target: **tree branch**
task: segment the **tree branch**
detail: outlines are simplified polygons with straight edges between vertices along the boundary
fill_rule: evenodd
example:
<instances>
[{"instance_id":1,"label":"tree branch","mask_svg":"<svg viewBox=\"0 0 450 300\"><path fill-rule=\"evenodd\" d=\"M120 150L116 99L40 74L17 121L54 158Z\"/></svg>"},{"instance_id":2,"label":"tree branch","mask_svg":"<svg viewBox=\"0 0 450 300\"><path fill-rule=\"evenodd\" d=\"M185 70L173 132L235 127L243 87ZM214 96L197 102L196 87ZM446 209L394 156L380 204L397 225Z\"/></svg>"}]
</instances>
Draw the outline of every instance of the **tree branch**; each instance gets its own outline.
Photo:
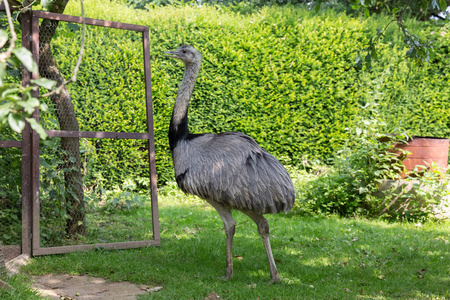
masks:
<instances>
[{"instance_id":1,"label":"tree branch","mask_svg":"<svg viewBox=\"0 0 450 300\"><path fill-rule=\"evenodd\" d=\"M2 62L6 62L6 61L11 55L15 47L15 43L17 39L17 38L12 20L11 13L8 1L4 0L5 9L7 16L9 26L11 33L11 37L10 44L8 48L5 52L0 55L0 61ZM0 48L4 46L6 44L7 40L5 40L3 45L0 45Z\"/></svg>"}]
</instances>

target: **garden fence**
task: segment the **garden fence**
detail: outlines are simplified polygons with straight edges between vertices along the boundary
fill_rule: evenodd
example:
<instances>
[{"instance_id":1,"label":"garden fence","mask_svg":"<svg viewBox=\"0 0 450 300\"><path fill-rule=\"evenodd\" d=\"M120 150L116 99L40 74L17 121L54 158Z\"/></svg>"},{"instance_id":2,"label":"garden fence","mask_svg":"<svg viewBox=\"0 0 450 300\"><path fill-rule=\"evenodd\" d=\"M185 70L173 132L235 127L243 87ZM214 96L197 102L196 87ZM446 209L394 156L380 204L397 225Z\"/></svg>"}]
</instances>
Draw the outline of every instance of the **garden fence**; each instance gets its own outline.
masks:
<instances>
[{"instance_id":1,"label":"garden fence","mask_svg":"<svg viewBox=\"0 0 450 300\"><path fill-rule=\"evenodd\" d=\"M21 139L14 137L0 142L0 162L16 160L14 166L2 165L2 181L11 178L9 172L16 172L12 185L20 186L15 191L16 199L7 199L0 194L0 203L15 202L11 209L20 210L15 226L0 224L0 240L4 239L3 235L11 234L10 243L23 254L41 255L72 252L96 248L121 249L155 245L160 244L158 213L150 65L149 29L144 26L85 18L85 56L94 56L96 65L81 65L77 82L69 86L59 94L40 99L49 107L46 111L36 110L33 116L44 128L49 137L43 141L27 124ZM58 85L64 81L64 76L70 76L78 55L83 31L83 18L40 11L33 11L22 14L22 44L31 51L39 67L39 75L23 69L22 80L25 85L39 76L57 81ZM127 62L130 58L142 60L142 70L129 70ZM133 119L121 118L123 110L133 110ZM132 156L127 155L127 149L137 149ZM34 96L38 97L44 90L36 90ZM107 45L103 42L106 38L114 42ZM17 184L17 178L21 179L21 186ZM130 126L122 127L123 122Z\"/></svg>"}]
</instances>

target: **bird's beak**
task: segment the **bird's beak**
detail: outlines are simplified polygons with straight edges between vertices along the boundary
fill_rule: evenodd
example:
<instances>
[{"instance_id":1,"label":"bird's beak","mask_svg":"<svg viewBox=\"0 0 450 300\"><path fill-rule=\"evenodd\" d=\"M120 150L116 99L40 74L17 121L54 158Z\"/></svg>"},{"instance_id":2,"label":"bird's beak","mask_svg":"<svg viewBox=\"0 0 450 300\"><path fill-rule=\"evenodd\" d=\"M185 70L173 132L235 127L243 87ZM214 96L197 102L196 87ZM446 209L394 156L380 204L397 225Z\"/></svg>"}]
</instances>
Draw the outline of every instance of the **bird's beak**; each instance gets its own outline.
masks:
<instances>
[{"instance_id":1,"label":"bird's beak","mask_svg":"<svg viewBox=\"0 0 450 300\"><path fill-rule=\"evenodd\" d=\"M168 57L175 58L179 58L177 54L177 51L165 51L164 53L166 54L163 56Z\"/></svg>"}]
</instances>

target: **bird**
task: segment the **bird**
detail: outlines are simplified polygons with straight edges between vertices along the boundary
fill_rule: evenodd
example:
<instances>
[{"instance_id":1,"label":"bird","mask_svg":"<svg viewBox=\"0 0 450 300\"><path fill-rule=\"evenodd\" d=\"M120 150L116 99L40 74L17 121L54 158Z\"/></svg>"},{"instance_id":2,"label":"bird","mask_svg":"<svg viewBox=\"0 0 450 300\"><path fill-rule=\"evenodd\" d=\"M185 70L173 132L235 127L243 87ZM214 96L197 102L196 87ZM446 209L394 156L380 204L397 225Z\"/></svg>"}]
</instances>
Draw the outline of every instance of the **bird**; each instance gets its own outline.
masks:
<instances>
[{"instance_id":1,"label":"bird","mask_svg":"<svg viewBox=\"0 0 450 300\"><path fill-rule=\"evenodd\" d=\"M263 215L291 211L295 201L295 190L290 175L284 166L273 156L264 149L251 137L240 132L206 133L190 133L188 125L188 107L201 66L202 56L200 52L191 45L182 45L174 51L165 51L165 56L181 60L184 64L184 74L177 93L168 132L169 144L172 156L175 178L178 186L183 192L195 195L203 199L216 209L224 224L224 229L226 236L226 267L224 281L233 277L232 245L236 226L236 222L232 215L232 210L238 210L245 214L256 223L258 232L261 236L269 264L271 283L281 280L274 259L269 238L269 226L268 221Z\"/></svg>"}]
</instances>

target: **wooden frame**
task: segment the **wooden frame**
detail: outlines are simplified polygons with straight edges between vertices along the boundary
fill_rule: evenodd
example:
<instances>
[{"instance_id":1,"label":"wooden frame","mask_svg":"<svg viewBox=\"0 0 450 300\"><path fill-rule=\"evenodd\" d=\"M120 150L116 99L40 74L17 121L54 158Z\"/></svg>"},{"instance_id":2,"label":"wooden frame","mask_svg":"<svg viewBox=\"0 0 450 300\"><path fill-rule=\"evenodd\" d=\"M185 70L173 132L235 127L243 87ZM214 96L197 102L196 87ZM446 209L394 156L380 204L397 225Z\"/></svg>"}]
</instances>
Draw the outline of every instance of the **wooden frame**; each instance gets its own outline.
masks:
<instances>
[{"instance_id":1,"label":"wooden frame","mask_svg":"<svg viewBox=\"0 0 450 300\"><path fill-rule=\"evenodd\" d=\"M149 29L145 26L87 18L83 21L88 25L142 32L145 85L145 93L147 125L147 133L106 132L84 131L46 130L47 134L51 137L107 138L118 139L148 139L151 197L153 240L95 244L53 247L40 247L40 211L39 188L39 137L36 132L31 132L28 126L24 131L22 146L23 154L23 180L31 184L23 184L24 206L23 226L25 231L23 235L23 253L31 253L37 255L58 254L93 249L97 247L102 247L108 249L123 249L150 246L160 246L159 216L158 211L156 170L152 99L149 36ZM29 17L30 30L25 32L23 39L26 47L32 51L35 61L39 64L39 19L48 19L76 23L82 23L82 17L71 16L41 11L32 11ZM30 84L30 78L37 79L39 74L34 73L30 75L24 71L24 83ZM28 237L30 232L26 229L32 227L32 244L30 248ZM37 109L32 116L39 121L39 112ZM36 90L35 98L39 96Z\"/></svg>"}]
</instances>

